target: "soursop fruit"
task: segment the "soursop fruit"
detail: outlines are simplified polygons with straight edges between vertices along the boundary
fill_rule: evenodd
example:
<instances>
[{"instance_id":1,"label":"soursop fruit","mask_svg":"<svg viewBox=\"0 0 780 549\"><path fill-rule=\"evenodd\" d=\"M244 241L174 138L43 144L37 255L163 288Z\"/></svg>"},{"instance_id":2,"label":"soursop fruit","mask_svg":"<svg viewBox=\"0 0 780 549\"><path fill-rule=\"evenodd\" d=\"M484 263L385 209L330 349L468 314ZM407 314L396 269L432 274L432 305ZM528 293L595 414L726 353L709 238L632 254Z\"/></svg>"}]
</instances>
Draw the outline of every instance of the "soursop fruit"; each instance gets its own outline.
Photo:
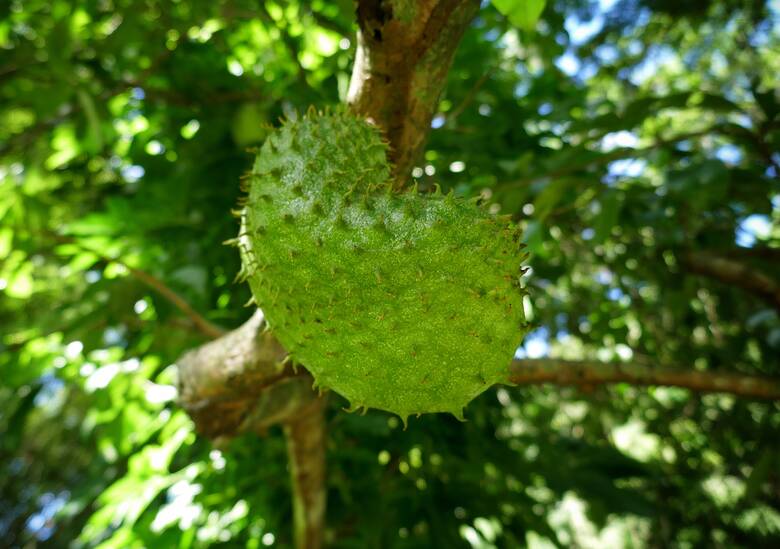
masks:
<instances>
[{"instance_id":1,"label":"soursop fruit","mask_svg":"<svg viewBox=\"0 0 780 549\"><path fill-rule=\"evenodd\" d=\"M318 386L334 390L351 401L351 410L370 407L394 412L405 419L410 414L447 411L462 419L463 406L493 384L506 380L508 367L525 329L520 282L520 231L505 219L495 217L476 204L450 195L418 193L416 189L399 192L392 189L386 144L376 129L343 109L328 113L311 113L274 131L262 146L247 180L248 192L239 240L243 261L243 273L272 330L297 363L303 364L313 375Z\"/></svg>"}]
</instances>

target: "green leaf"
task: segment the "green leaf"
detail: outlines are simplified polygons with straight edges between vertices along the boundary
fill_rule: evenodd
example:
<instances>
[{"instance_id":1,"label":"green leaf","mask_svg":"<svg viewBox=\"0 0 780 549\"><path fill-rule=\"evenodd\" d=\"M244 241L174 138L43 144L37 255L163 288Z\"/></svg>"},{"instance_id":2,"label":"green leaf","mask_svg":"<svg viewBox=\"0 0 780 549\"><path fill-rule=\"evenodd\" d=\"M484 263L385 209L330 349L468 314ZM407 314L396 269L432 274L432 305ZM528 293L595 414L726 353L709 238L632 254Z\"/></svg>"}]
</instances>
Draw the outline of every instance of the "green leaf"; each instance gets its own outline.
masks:
<instances>
[{"instance_id":1,"label":"green leaf","mask_svg":"<svg viewBox=\"0 0 780 549\"><path fill-rule=\"evenodd\" d=\"M5 289L6 295L20 299L27 299L33 294L33 280L32 275L33 267L32 263L25 262L10 278Z\"/></svg>"},{"instance_id":2,"label":"green leaf","mask_svg":"<svg viewBox=\"0 0 780 549\"><path fill-rule=\"evenodd\" d=\"M533 31L536 24L546 4L546 0L493 0L493 3L497 10L507 17L512 24L524 30Z\"/></svg>"},{"instance_id":3,"label":"green leaf","mask_svg":"<svg viewBox=\"0 0 780 549\"><path fill-rule=\"evenodd\" d=\"M535 215L536 219L543 221L553 210L564 197L565 191L570 187L571 179L557 179L547 184L534 201Z\"/></svg>"},{"instance_id":4,"label":"green leaf","mask_svg":"<svg viewBox=\"0 0 780 549\"><path fill-rule=\"evenodd\" d=\"M246 103L237 109L231 127L233 139L238 146L243 147L256 143L261 143L267 135L268 131L266 125L268 121L266 114L262 106L257 103Z\"/></svg>"},{"instance_id":5,"label":"green leaf","mask_svg":"<svg viewBox=\"0 0 780 549\"><path fill-rule=\"evenodd\" d=\"M773 468L773 463L776 463L775 453L771 448L766 448L761 454L746 481L746 487L743 499L748 501L754 499L760 492Z\"/></svg>"},{"instance_id":6,"label":"green leaf","mask_svg":"<svg viewBox=\"0 0 780 549\"><path fill-rule=\"evenodd\" d=\"M601 210L595 222L594 226L595 234L593 242L594 244L603 242L609 235L613 227L617 224L620 207L620 197L617 191L609 190L601 200Z\"/></svg>"},{"instance_id":7,"label":"green leaf","mask_svg":"<svg viewBox=\"0 0 780 549\"><path fill-rule=\"evenodd\" d=\"M11 228L7 226L7 228L0 229L0 259L5 259L10 253L12 249L13 237L13 232Z\"/></svg>"},{"instance_id":8,"label":"green leaf","mask_svg":"<svg viewBox=\"0 0 780 549\"><path fill-rule=\"evenodd\" d=\"M546 228L539 221L531 221L528 224L524 232L523 242L526 244L528 252L532 255L539 255L543 253L544 242L547 236Z\"/></svg>"}]
</instances>

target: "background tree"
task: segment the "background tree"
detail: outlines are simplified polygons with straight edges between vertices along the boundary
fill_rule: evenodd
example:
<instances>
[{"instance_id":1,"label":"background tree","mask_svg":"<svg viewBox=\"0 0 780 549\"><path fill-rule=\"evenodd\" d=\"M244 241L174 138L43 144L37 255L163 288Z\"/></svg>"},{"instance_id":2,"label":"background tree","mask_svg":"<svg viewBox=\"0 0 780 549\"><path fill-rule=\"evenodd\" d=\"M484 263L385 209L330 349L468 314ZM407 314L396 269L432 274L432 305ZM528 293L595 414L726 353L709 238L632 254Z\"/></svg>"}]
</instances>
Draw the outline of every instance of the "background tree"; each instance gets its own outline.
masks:
<instances>
[{"instance_id":1,"label":"background tree","mask_svg":"<svg viewBox=\"0 0 780 549\"><path fill-rule=\"evenodd\" d=\"M780 97L780 23L771 3L752 0L688 3L647 0L495 1L493 6L463 0L419 2L336 2L15 0L0 6L0 322L0 539L9 546L186 547L292 545L295 530L299 545L340 547L765 546L780 540L780 406L780 266ZM235 250L220 244L235 235L240 176L252 161L244 149L260 144L279 117L342 102L378 123L392 144L399 185L411 174L424 192L436 183L463 196L482 196L496 212L509 213L524 226L530 260L528 313L534 327L510 369L515 386L492 388L468 407L465 424L443 415L422 416L403 430L398 418L379 412L345 414L340 396L317 397L305 372L280 364L286 354L263 328L262 315L244 307L249 289L232 281L240 266Z\"/></svg>"}]
</instances>

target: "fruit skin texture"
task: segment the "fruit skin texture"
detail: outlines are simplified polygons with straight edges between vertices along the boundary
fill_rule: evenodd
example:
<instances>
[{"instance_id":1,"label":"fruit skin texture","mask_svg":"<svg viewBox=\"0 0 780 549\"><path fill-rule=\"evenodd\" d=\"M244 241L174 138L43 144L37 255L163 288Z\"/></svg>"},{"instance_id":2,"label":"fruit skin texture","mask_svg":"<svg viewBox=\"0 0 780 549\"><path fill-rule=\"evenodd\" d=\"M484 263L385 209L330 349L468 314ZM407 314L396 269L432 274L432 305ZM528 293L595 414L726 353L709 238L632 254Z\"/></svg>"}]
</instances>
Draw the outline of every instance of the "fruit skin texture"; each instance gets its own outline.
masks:
<instances>
[{"instance_id":1,"label":"fruit skin texture","mask_svg":"<svg viewBox=\"0 0 780 549\"><path fill-rule=\"evenodd\" d=\"M326 114L312 113L275 131L263 145L248 177L249 191L238 241L242 252L245 277L275 336L289 351L293 360L304 365L315 377L315 385L333 390L351 400L351 410L370 407L394 412L405 419L410 414L447 411L462 419L462 407L494 383L505 381L507 369L525 329L519 274L521 258L518 230L502 219L491 215L475 203L438 193L422 195L415 191L395 192L390 189L390 168L386 159L387 147L377 130L344 110Z\"/></svg>"}]
</instances>

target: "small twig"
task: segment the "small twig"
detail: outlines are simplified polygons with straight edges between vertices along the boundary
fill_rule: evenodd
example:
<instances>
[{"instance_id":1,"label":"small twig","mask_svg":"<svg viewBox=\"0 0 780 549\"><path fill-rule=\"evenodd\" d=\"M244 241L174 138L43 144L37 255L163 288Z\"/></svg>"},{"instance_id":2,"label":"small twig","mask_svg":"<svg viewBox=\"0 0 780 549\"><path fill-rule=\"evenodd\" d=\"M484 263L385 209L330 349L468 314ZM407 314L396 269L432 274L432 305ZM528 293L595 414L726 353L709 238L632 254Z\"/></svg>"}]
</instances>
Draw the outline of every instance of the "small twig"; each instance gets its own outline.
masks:
<instances>
[{"instance_id":1,"label":"small twig","mask_svg":"<svg viewBox=\"0 0 780 549\"><path fill-rule=\"evenodd\" d=\"M585 162L572 164L567 163L559 168L540 174L532 175L498 185L498 189L516 188L529 185L542 179L553 179L572 174L580 170L606 164L616 160L640 156L665 146L713 133L717 129L709 128L708 129L659 140L649 146L637 149L633 148L619 148L591 159ZM585 148L583 152L594 153L599 152Z\"/></svg>"},{"instance_id":2,"label":"small twig","mask_svg":"<svg viewBox=\"0 0 780 549\"><path fill-rule=\"evenodd\" d=\"M457 119L457 118L473 101L478 91L492 76L498 67L492 66L481 76L477 80L472 87L466 94L460 103L447 115L446 120L447 122L451 122Z\"/></svg>"},{"instance_id":3,"label":"small twig","mask_svg":"<svg viewBox=\"0 0 780 549\"><path fill-rule=\"evenodd\" d=\"M335 32L349 38L353 41L355 33L347 26L343 26L319 12L314 10L310 5L306 13L314 19L318 26Z\"/></svg>"},{"instance_id":4,"label":"small twig","mask_svg":"<svg viewBox=\"0 0 780 549\"><path fill-rule=\"evenodd\" d=\"M93 254L105 262L113 262L123 266L135 278L151 288L187 316L196 328L204 335L213 339L223 336L227 332L206 319L191 307L187 301L158 278L142 270L130 266L120 259L109 257L100 252L83 245L75 239L61 235L52 235L57 241L75 245L85 251Z\"/></svg>"},{"instance_id":5,"label":"small twig","mask_svg":"<svg viewBox=\"0 0 780 549\"><path fill-rule=\"evenodd\" d=\"M196 311L180 296L166 285L161 280L146 272L129 266L122 262L115 259L111 261L121 264L129 271L132 276L153 289L188 317L196 328L204 335L211 338L216 338L222 336L226 331L207 320Z\"/></svg>"}]
</instances>

